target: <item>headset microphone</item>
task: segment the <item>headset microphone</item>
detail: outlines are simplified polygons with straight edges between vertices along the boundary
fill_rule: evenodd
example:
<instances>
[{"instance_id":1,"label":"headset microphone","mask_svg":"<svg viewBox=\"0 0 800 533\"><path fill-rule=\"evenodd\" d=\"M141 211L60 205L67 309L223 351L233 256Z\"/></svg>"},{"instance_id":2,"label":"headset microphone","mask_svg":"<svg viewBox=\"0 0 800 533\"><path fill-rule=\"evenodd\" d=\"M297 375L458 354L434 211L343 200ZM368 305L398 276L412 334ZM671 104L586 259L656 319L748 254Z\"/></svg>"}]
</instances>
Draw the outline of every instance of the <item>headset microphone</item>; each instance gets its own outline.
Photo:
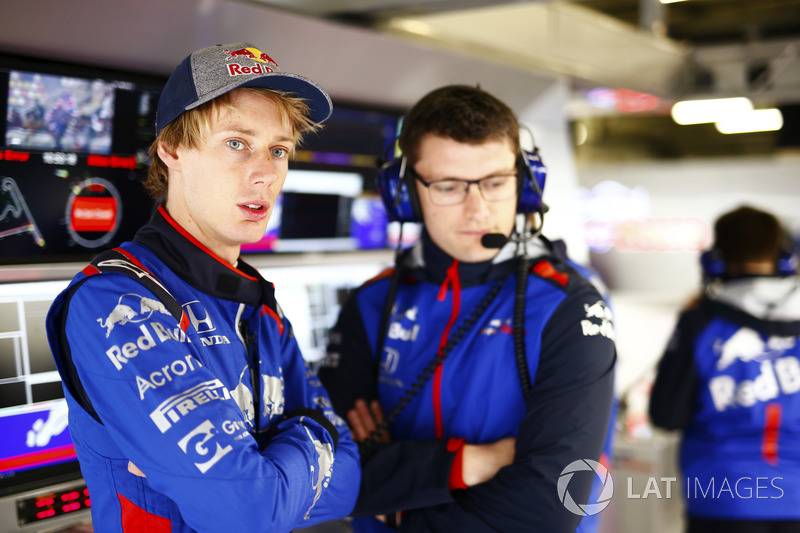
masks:
<instances>
[{"instance_id":1,"label":"headset microphone","mask_svg":"<svg viewBox=\"0 0 800 533\"><path fill-rule=\"evenodd\" d=\"M533 238L533 234L526 237L510 237L500 233L487 233L482 236L481 241L481 245L486 248L501 248L509 242L516 242L514 243L526 242Z\"/></svg>"},{"instance_id":2,"label":"headset microphone","mask_svg":"<svg viewBox=\"0 0 800 533\"><path fill-rule=\"evenodd\" d=\"M481 245L486 248L502 248L510 239L506 236L500 233L486 233L481 238Z\"/></svg>"},{"instance_id":3,"label":"headset microphone","mask_svg":"<svg viewBox=\"0 0 800 533\"><path fill-rule=\"evenodd\" d=\"M539 235L539 231L532 233L525 232L522 236L513 235L510 237L501 233L485 233L481 238L481 245L485 248L501 248L510 242L527 242Z\"/></svg>"}]
</instances>

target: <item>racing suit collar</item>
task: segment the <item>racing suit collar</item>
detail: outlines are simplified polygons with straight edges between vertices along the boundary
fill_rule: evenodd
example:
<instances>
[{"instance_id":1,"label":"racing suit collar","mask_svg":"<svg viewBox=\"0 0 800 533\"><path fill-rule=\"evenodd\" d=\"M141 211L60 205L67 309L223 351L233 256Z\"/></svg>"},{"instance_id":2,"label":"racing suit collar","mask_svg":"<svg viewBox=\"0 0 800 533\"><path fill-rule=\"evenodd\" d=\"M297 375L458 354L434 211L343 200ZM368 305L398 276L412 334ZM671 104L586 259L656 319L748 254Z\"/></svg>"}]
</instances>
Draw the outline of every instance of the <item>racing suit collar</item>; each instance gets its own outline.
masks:
<instances>
[{"instance_id":1,"label":"racing suit collar","mask_svg":"<svg viewBox=\"0 0 800 533\"><path fill-rule=\"evenodd\" d=\"M415 279L427 281L441 286L447 278L449 269L456 260L436 245L424 229L422 230L420 241L404 254L401 263L411 277ZM467 287L479 285L500 277L507 273L508 266L507 261L496 262L496 258L486 261L470 263L458 262L458 275L462 287Z\"/></svg>"},{"instance_id":2,"label":"racing suit collar","mask_svg":"<svg viewBox=\"0 0 800 533\"><path fill-rule=\"evenodd\" d=\"M218 298L240 302L253 306L274 301L274 288L252 267L240 258L235 267L224 261L185 231L166 211L162 204L154 213L149 222L136 233L133 241L143 245L155 252L170 270L177 273L187 282L199 290Z\"/></svg>"}]
</instances>

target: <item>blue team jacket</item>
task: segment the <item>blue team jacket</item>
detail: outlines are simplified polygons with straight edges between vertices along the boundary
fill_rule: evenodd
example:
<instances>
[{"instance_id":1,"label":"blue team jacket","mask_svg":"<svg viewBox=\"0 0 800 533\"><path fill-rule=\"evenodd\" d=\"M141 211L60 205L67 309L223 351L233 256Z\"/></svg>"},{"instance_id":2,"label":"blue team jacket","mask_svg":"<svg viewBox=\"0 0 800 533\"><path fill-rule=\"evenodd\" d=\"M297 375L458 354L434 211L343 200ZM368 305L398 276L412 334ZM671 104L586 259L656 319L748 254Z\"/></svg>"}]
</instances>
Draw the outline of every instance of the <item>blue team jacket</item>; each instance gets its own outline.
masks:
<instances>
[{"instance_id":1,"label":"blue team jacket","mask_svg":"<svg viewBox=\"0 0 800 533\"><path fill-rule=\"evenodd\" d=\"M335 415L325 390L301 356L291 326L274 299L273 286L242 260L233 268L189 236L161 207L149 224L120 249L139 265L138 276L157 278L181 306L186 320L179 324L149 287L122 273L97 273L91 266L75 277L69 288L56 299L47 318L48 338L62 378L69 409L69 428L90 494L96 532L285 531L348 515L358 492L360 470L357 448L342 420ZM135 466L146 476L134 475Z\"/></svg>"},{"instance_id":2,"label":"blue team jacket","mask_svg":"<svg viewBox=\"0 0 800 533\"><path fill-rule=\"evenodd\" d=\"M681 313L674 333L661 361L651 397L650 413L653 423L665 429L684 429L680 452L682 495L692 516L720 519L770 520L800 520L800 360L800 295L798 279L758 277L733 280L726 283L720 292L706 297L696 306Z\"/></svg>"},{"instance_id":3,"label":"blue team jacket","mask_svg":"<svg viewBox=\"0 0 800 533\"><path fill-rule=\"evenodd\" d=\"M402 511L402 531L573 531L582 517L567 511L557 485L563 470L575 460L600 460L608 431L613 392L614 342L611 315L597 290L568 266L542 249L535 250L528 269L523 328L531 386L531 396L524 400L515 358L513 313L517 274L513 270L513 244L489 262L465 264L451 259L425 236L400 259L403 268L380 357L376 357L381 316L391 280L390 271L362 285L347 301L332 332L328 356L319 373L340 416L347 412L357 398L378 399L388 413L434 357L440 347L458 336L462 337L391 425L392 444L379 444L362 450L362 484L355 515L374 515ZM505 437L517 437L515 461L486 483L464 490L449 490L456 438L477 444L492 442ZM567 487L575 502L586 503L593 476L574 477ZM501 283L500 291L488 308L469 325L469 317L492 283ZM385 526L366 516L355 517L355 531L386 531Z\"/></svg>"}]
</instances>

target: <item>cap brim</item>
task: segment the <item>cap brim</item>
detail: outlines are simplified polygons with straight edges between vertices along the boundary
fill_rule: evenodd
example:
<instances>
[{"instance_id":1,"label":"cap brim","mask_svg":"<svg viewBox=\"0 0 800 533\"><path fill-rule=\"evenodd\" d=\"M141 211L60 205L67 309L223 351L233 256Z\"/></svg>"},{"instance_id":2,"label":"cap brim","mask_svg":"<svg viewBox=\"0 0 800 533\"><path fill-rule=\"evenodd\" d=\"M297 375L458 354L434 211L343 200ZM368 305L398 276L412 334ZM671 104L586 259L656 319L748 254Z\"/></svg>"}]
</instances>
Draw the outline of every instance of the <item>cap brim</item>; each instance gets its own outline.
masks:
<instances>
[{"instance_id":1,"label":"cap brim","mask_svg":"<svg viewBox=\"0 0 800 533\"><path fill-rule=\"evenodd\" d=\"M304 99L309 107L309 116L314 122L321 123L330 117L333 107L329 95L320 87L310 80L299 75L283 72L274 72L244 81L240 84L227 86L217 93L210 93L190 106L186 110L196 107L236 88L249 87L259 87L292 93Z\"/></svg>"}]
</instances>

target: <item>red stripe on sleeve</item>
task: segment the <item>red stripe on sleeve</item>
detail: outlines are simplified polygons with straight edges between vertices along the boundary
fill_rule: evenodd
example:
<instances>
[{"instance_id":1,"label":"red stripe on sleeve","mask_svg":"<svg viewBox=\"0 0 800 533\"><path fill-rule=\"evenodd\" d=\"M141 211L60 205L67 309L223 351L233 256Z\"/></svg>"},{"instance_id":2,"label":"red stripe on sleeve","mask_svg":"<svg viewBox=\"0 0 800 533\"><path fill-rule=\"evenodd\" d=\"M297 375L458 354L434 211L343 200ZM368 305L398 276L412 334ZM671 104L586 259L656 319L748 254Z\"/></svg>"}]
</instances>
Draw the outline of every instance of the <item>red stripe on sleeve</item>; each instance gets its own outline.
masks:
<instances>
[{"instance_id":1,"label":"red stripe on sleeve","mask_svg":"<svg viewBox=\"0 0 800 533\"><path fill-rule=\"evenodd\" d=\"M451 452L455 451L456 455L452 464L449 481L449 489L452 490L466 489L468 488L463 479L463 452L466 441L462 438L449 438L447 446L447 450Z\"/></svg>"}]
</instances>

